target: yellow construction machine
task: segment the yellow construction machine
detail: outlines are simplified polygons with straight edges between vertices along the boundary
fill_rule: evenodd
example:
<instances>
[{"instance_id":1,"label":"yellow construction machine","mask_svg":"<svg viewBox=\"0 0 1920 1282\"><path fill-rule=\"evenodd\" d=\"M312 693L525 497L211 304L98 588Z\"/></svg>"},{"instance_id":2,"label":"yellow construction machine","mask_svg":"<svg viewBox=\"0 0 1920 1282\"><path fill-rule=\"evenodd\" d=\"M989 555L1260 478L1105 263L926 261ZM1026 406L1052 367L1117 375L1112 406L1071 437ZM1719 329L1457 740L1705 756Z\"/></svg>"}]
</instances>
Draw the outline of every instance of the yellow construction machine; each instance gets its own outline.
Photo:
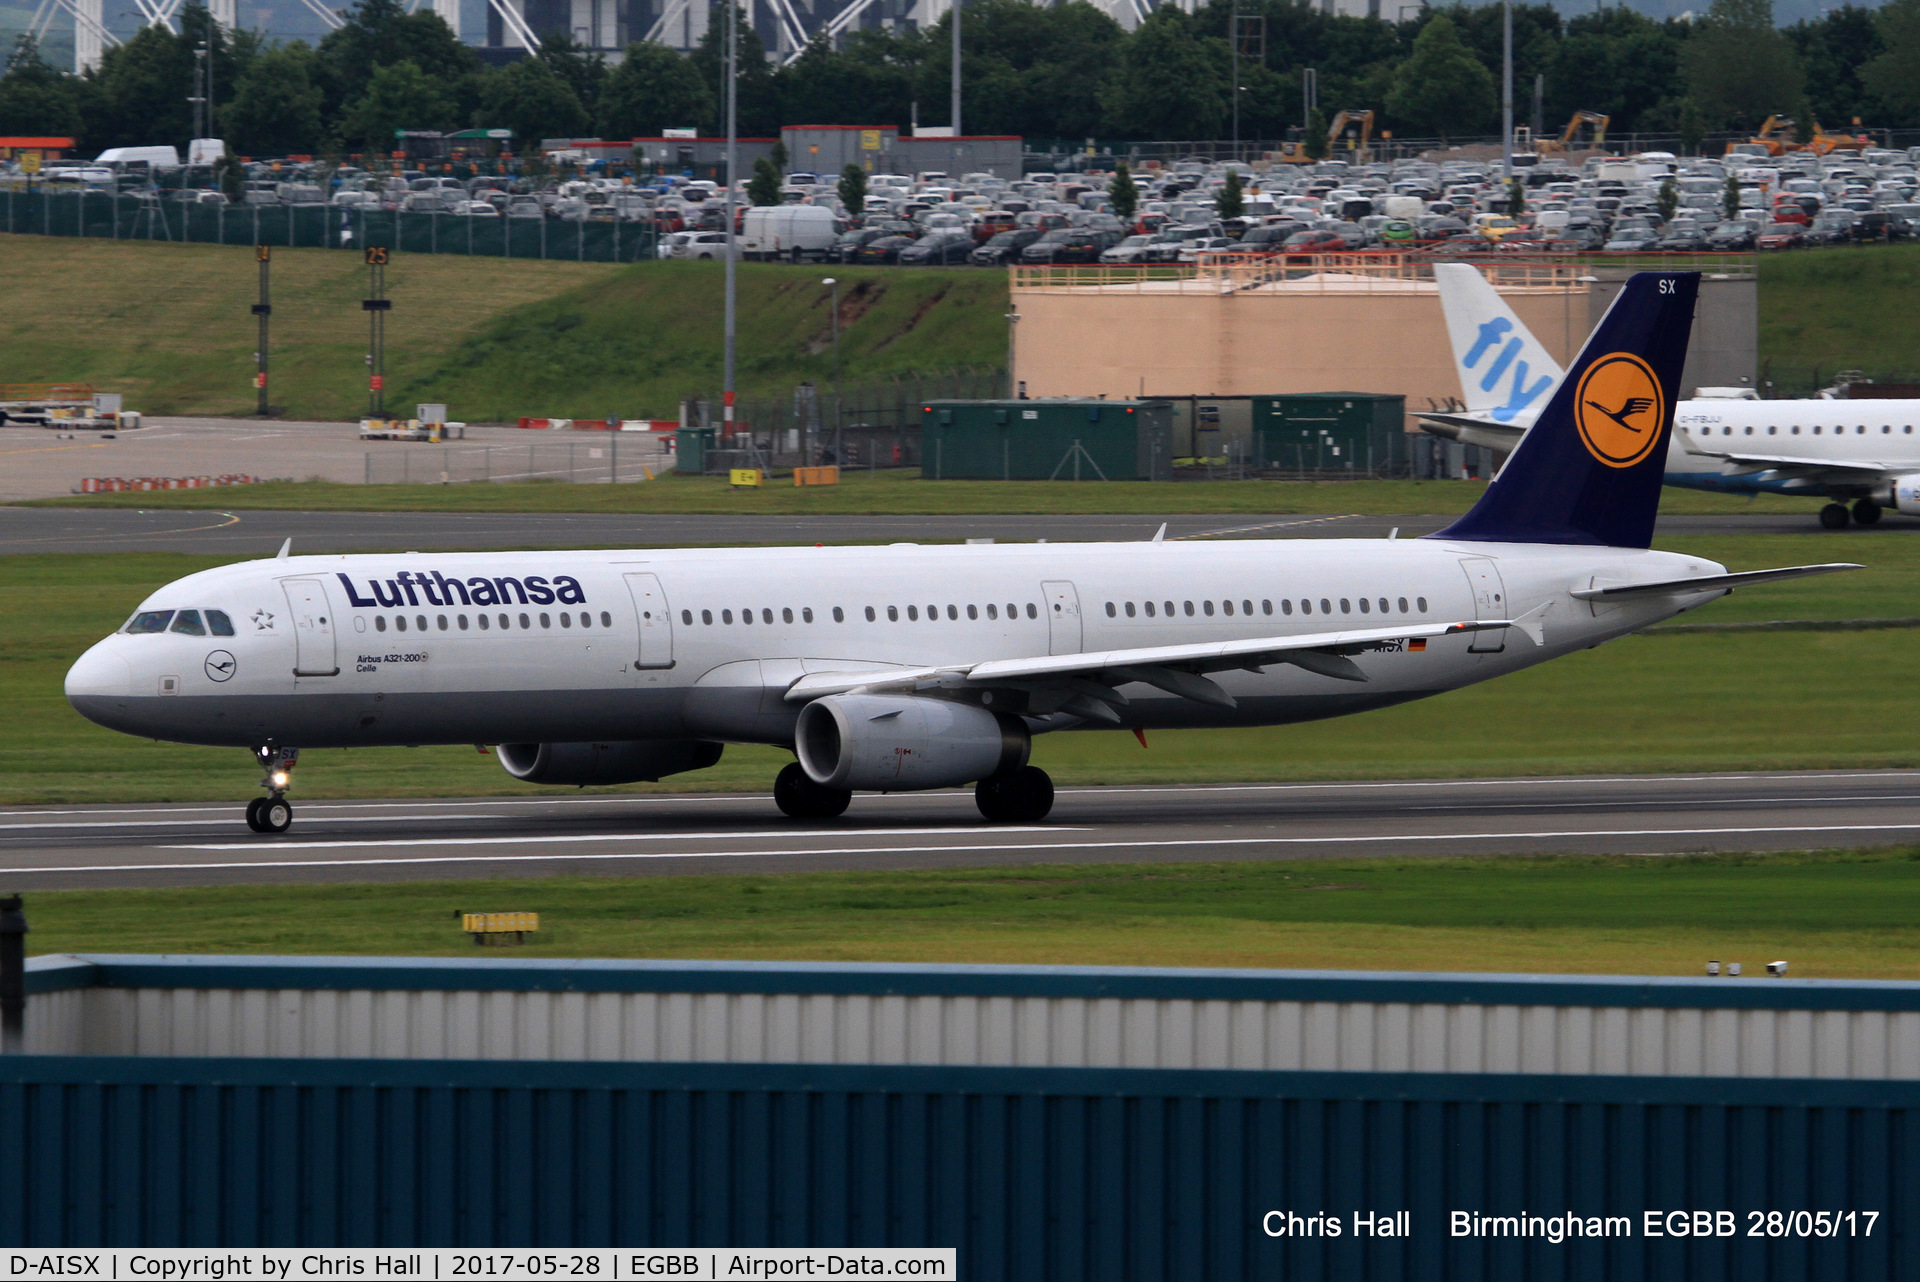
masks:
<instances>
[{"instance_id":1,"label":"yellow construction machine","mask_svg":"<svg viewBox=\"0 0 1920 1282\"><path fill-rule=\"evenodd\" d=\"M1544 155L1571 152L1578 144L1584 149L1598 149L1603 146L1610 119L1609 115L1580 109L1574 113L1559 139L1542 139L1535 143L1535 149ZM1584 129L1591 129L1591 136L1582 143L1581 134Z\"/></svg>"}]
</instances>

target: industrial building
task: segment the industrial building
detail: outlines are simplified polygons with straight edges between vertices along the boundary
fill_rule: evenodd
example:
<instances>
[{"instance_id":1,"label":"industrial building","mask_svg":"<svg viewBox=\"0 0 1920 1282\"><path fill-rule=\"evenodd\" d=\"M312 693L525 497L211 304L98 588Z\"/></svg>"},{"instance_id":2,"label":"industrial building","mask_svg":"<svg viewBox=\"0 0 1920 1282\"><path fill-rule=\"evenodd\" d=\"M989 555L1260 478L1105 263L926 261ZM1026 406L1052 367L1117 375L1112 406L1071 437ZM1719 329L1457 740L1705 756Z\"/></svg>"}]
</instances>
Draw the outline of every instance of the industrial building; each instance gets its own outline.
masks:
<instances>
[{"instance_id":1,"label":"industrial building","mask_svg":"<svg viewBox=\"0 0 1920 1282\"><path fill-rule=\"evenodd\" d=\"M1894 1278L1920 1271L1920 1237L1904 1230L1920 1106L1920 984L1900 982L690 961L496 961L414 958L64 956L29 962L26 1054L0 1058L0 1244L18 1245L955 1246L966 1278L1557 1276L1632 1278L1755 1276L1790 1258L1803 1276ZM1645 1233L1644 1213L1701 1207L1761 1212L1840 1208L1861 1214L1853 1233L1800 1234L1792 1243ZM1630 1217L1630 1241L1453 1233L1458 1216ZM1408 1235L1294 1235L1274 1213L1403 1216Z\"/></svg>"}]
</instances>

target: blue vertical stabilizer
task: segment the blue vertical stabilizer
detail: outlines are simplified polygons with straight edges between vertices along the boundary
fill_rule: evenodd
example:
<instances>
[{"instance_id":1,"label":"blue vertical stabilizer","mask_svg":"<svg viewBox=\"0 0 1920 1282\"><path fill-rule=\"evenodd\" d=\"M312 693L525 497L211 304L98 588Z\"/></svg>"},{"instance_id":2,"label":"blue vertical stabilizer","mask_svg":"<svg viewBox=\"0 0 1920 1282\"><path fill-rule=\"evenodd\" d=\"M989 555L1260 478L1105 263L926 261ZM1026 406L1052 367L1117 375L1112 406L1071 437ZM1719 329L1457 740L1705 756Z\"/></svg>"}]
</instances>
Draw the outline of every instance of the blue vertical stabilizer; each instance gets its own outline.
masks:
<instances>
[{"instance_id":1,"label":"blue vertical stabilizer","mask_svg":"<svg viewBox=\"0 0 1920 1282\"><path fill-rule=\"evenodd\" d=\"M1572 544L1644 548L1650 546L1699 283L1698 272L1645 272L1631 276L1537 420L1473 510L1431 538L1496 542Z\"/></svg>"}]
</instances>

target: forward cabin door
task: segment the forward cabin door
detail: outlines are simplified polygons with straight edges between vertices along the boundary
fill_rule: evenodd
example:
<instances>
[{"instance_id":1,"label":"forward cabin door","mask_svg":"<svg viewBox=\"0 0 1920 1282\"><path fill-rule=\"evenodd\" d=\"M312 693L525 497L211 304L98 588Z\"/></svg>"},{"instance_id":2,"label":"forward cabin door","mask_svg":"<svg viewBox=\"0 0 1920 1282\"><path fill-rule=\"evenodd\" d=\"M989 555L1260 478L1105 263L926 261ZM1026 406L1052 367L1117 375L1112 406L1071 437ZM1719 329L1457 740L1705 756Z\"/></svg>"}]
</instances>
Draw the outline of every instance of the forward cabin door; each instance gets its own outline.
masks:
<instances>
[{"instance_id":1,"label":"forward cabin door","mask_svg":"<svg viewBox=\"0 0 1920 1282\"><path fill-rule=\"evenodd\" d=\"M628 573L624 577L634 605L638 622L638 648L636 667L640 669L667 669L674 667L672 623L671 613L661 585L654 574Z\"/></svg>"},{"instance_id":2,"label":"forward cabin door","mask_svg":"<svg viewBox=\"0 0 1920 1282\"><path fill-rule=\"evenodd\" d=\"M295 677L336 676L340 671L335 652L334 617L323 580L302 578L282 580L289 608L292 629L296 640L296 660L294 672Z\"/></svg>"},{"instance_id":3,"label":"forward cabin door","mask_svg":"<svg viewBox=\"0 0 1920 1282\"><path fill-rule=\"evenodd\" d=\"M1082 622L1076 588L1068 581L1043 582L1043 591L1050 630L1050 655L1066 655L1082 653L1083 648Z\"/></svg>"},{"instance_id":4,"label":"forward cabin door","mask_svg":"<svg viewBox=\"0 0 1920 1282\"><path fill-rule=\"evenodd\" d=\"M1508 618L1508 605L1502 580L1495 562L1488 558L1465 558L1460 562L1471 589L1475 620L1491 620ZM1503 628L1472 633L1468 650L1472 653L1500 652L1504 649L1507 630Z\"/></svg>"}]
</instances>

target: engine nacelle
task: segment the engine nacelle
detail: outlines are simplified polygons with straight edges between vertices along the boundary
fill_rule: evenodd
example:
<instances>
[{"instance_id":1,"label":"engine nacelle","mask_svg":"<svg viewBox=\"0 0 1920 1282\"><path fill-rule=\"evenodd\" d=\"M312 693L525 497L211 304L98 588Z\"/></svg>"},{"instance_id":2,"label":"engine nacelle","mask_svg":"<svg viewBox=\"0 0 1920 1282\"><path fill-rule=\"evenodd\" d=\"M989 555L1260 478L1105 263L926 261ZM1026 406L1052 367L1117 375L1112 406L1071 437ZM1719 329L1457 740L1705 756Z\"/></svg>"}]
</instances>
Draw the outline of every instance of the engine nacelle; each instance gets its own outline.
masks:
<instances>
[{"instance_id":1,"label":"engine nacelle","mask_svg":"<svg viewBox=\"0 0 1920 1282\"><path fill-rule=\"evenodd\" d=\"M1889 507L1904 515L1920 515L1920 474L1911 474L1893 479L1888 487L1890 493L1873 496L1882 506Z\"/></svg>"},{"instance_id":2,"label":"engine nacelle","mask_svg":"<svg viewBox=\"0 0 1920 1282\"><path fill-rule=\"evenodd\" d=\"M972 705L914 696L840 695L815 700L801 709L796 728L796 751L802 768L815 783L837 789L906 791L965 785L1026 764L1030 745L1029 733L1019 719L1000 716Z\"/></svg>"},{"instance_id":3,"label":"engine nacelle","mask_svg":"<svg viewBox=\"0 0 1920 1282\"><path fill-rule=\"evenodd\" d=\"M709 767L720 761L723 744L697 740L646 740L642 741L520 744L499 744L495 750L502 766L512 777L525 782L552 785L608 785L655 781L668 775Z\"/></svg>"}]
</instances>

